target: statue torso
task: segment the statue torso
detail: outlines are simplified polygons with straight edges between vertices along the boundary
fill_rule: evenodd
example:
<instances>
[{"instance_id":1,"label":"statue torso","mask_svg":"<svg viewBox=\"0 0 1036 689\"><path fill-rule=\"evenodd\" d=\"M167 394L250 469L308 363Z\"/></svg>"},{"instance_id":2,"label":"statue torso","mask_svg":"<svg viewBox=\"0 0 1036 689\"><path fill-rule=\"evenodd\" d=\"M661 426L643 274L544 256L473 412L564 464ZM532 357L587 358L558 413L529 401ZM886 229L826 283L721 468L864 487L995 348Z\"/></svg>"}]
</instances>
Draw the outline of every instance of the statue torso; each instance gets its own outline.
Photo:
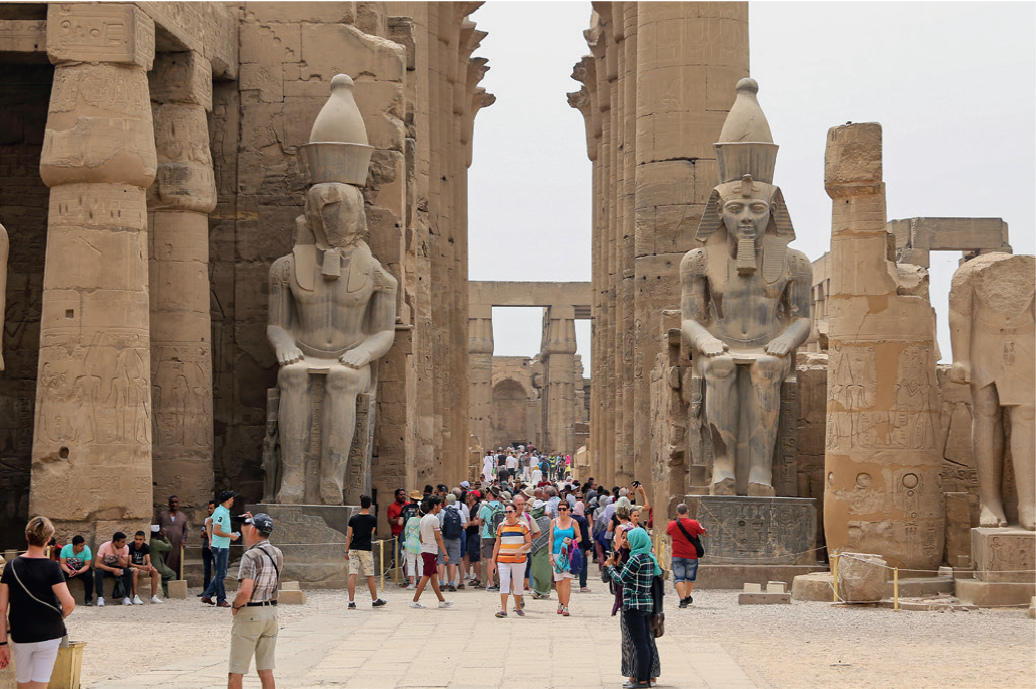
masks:
<instances>
[{"instance_id":1,"label":"statue torso","mask_svg":"<svg viewBox=\"0 0 1036 689\"><path fill-rule=\"evenodd\" d=\"M779 335L785 326L782 316L782 296L789 282L789 272L786 267L787 256L780 257L784 264L777 279L770 283L764 279L761 259L755 273L749 276L738 275L735 261L722 244L704 249L707 264L706 269L710 300L708 306L710 320L707 326L712 334L728 345L732 350L761 347Z\"/></svg>"}]
</instances>

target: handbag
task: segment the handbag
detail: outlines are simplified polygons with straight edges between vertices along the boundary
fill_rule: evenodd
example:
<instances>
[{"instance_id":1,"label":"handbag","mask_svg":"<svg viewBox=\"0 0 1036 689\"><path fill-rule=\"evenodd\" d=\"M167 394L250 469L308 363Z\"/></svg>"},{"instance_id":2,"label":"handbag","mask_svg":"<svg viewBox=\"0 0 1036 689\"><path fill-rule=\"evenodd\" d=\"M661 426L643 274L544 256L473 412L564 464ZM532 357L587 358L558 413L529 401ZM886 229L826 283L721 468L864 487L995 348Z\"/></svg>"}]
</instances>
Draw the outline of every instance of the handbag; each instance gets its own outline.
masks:
<instances>
[{"instance_id":1,"label":"handbag","mask_svg":"<svg viewBox=\"0 0 1036 689\"><path fill-rule=\"evenodd\" d=\"M663 577L660 575L653 576L651 589L653 606L653 612L649 619L649 625L656 639L664 635L664 624L665 616L663 610L663 603L665 587Z\"/></svg>"},{"instance_id":2,"label":"handbag","mask_svg":"<svg viewBox=\"0 0 1036 689\"><path fill-rule=\"evenodd\" d=\"M8 566L11 570L14 577L17 582L29 597L48 608L57 612L63 621L64 617L63 610L49 603L43 601L36 597L24 584L21 580L14 566L14 559ZM59 648L69 648L69 640L67 632L61 639Z\"/></svg>"},{"instance_id":3,"label":"handbag","mask_svg":"<svg viewBox=\"0 0 1036 689\"><path fill-rule=\"evenodd\" d=\"M698 558L702 558L704 556L705 552L703 545L698 537L689 533L682 524L678 517L676 521L678 527L686 538L689 540L694 547Z\"/></svg>"}]
</instances>

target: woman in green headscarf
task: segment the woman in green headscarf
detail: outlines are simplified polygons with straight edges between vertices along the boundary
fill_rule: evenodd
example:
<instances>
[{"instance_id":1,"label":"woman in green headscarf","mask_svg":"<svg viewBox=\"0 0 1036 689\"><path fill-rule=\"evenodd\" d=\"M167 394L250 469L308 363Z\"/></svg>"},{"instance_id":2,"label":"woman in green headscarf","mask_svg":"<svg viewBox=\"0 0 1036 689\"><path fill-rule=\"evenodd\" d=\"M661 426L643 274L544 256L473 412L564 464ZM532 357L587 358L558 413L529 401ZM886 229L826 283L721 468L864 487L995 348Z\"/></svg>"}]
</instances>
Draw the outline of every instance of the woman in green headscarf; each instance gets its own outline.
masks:
<instances>
[{"instance_id":1,"label":"woman in green headscarf","mask_svg":"<svg viewBox=\"0 0 1036 689\"><path fill-rule=\"evenodd\" d=\"M630 550L630 556L624 567L618 568L618 555L613 553L605 563L605 569L614 582L622 584L622 609L624 626L629 635L629 644L634 650L631 677L630 681L623 685L625 689L636 689L649 687L651 678L656 678L660 672L657 649L649 621L653 611L652 584L655 576L661 574L661 569L651 550L651 538L643 528L635 528L625 533ZM624 663L625 669L631 669L628 663ZM624 655L627 646L624 639Z\"/></svg>"}]
</instances>

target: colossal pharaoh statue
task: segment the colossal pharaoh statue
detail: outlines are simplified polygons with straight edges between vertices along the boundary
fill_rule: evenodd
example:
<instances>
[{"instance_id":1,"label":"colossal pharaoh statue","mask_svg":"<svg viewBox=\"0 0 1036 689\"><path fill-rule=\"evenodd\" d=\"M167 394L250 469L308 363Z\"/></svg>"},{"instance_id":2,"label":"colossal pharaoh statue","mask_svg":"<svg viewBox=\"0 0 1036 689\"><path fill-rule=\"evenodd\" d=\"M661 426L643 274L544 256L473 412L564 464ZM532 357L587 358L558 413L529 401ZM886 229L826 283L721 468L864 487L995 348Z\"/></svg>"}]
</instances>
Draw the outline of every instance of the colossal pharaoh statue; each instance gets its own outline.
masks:
<instances>
[{"instance_id":1,"label":"colossal pharaoh statue","mask_svg":"<svg viewBox=\"0 0 1036 689\"><path fill-rule=\"evenodd\" d=\"M711 494L773 496L772 459L778 424L781 384L794 366L794 349L805 341L810 331L811 264L803 253L786 247L795 235L780 189L772 184L777 149L756 97L759 85L748 77L737 84L737 95L716 145L720 183L712 192L695 237L705 245L687 252L681 263L682 307L682 331L692 347L695 365L705 381L705 410L714 453Z\"/></svg>"},{"instance_id":2,"label":"colossal pharaoh statue","mask_svg":"<svg viewBox=\"0 0 1036 689\"><path fill-rule=\"evenodd\" d=\"M373 393L377 381L372 363L387 353L393 344L397 282L372 255L363 238L367 229L362 192L372 149L367 144L366 130L353 97L353 81L346 75L336 75L331 82L331 96L314 123L309 144L302 147L311 177L303 214L297 218L293 251L271 265L268 337L278 360L280 475L275 498L277 503L342 505L351 446L355 430L357 395ZM307 487L306 474L318 473L316 496ZM319 451L310 452L318 432ZM307 468L307 454L316 456Z\"/></svg>"},{"instance_id":3,"label":"colossal pharaoh statue","mask_svg":"<svg viewBox=\"0 0 1036 689\"><path fill-rule=\"evenodd\" d=\"M1035 257L997 252L981 255L964 263L954 274L949 300L949 320L953 358L951 381L970 385L972 394L973 448L978 476L981 506L980 527L1007 527L1008 523L1002 492L1006 444L1010 449L1018 501L1018 520L1022 528L1036 531L1036 452L1034 448L1034 408L1036 404L1036 320L1034 312L1036 261ZM1005 412L1010 426L1009 440L1005 442Z\"/></svg>"}]
</instances>

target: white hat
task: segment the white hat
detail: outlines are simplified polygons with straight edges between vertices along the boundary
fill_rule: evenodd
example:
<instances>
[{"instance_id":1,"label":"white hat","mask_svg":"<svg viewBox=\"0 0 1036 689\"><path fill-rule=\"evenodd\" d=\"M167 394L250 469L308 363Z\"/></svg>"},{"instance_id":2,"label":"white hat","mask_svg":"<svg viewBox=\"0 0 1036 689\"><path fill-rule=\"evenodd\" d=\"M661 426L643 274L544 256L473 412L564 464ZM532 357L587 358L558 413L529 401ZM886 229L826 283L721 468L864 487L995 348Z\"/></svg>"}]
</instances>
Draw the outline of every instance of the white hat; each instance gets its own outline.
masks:
<instances>
[{"instance_id":1,"label":"white hat","mask_svg":"<svg viewBox=\"0 0 1036 689\"><path fill-rule=\"evenodd\" d=\"M460 481L460 486L466 489L470 488L470 482L466 480L461 482Z\"/></svg>"},{"instance_id":2,"label":"white hat","mask_svg":"<svg viewBox=\"0 0 1036 689\"><path fill-rule=\"evenodd\" d=\"M156 533L160 532L161 528L160 525L152 525L151 524L150 529L152 533Z\"/></svg>"}]
</instances>

